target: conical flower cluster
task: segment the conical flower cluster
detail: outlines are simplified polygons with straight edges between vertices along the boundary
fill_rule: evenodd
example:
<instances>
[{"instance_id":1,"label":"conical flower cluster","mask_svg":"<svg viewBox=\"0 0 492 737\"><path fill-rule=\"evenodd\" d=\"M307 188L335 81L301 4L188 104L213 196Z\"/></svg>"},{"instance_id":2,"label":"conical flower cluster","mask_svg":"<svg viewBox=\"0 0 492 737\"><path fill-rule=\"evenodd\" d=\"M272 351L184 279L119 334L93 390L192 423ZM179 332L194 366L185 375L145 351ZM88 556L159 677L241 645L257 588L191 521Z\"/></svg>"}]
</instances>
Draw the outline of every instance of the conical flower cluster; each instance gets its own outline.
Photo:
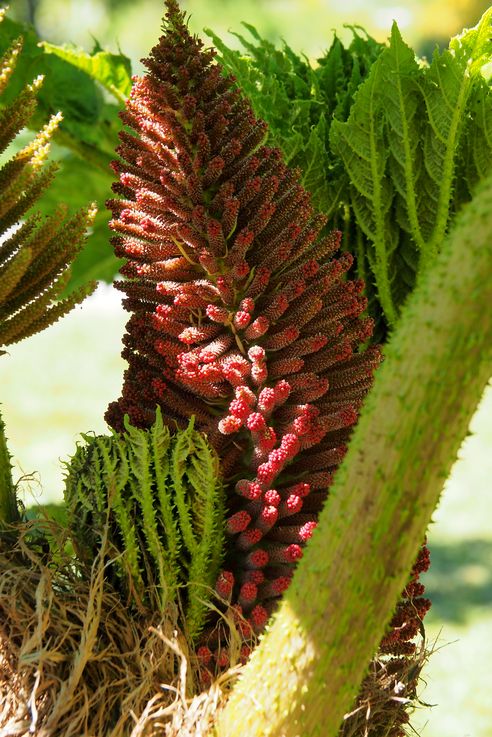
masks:
<instances>
[{"instance_id":1,"label":"conical flower cluster","mask_svg":"<svg viewBox=\"0 0 492 737\"><path fill-rule=\"evenodd\" d=\"M123 355L128 361L121 398L108 407L107 422L120 431L126 413L134 426L150 427L158 405L168 425L185 427L191 414L220 455L228 497L228 541L224 569L217 584L218 593L235 604L255 633L262 629L276 601L288 585L297 560L312 533L333 474L344 455L351 429L381 357L377 348L358 351L371 334L372 320L361 317L366 307L362 283L344 278L353 260L347 252L334 259L339 244L339 233L325 233L325 218L313 211L308 193L299 185L299 174L285 165L278 150L263 146L266 124L255 118L250 105L197 39L190 35L175 0L169 0L165 33L146 61L147 75L136 80L122 120L130 130L121 133L120 160L113 165L120 181L113 188L120 197L110 202L116 254L127 258L119 288L126 294L125 308L133 313L128 323Z\"/></svg>"}]
</instances>

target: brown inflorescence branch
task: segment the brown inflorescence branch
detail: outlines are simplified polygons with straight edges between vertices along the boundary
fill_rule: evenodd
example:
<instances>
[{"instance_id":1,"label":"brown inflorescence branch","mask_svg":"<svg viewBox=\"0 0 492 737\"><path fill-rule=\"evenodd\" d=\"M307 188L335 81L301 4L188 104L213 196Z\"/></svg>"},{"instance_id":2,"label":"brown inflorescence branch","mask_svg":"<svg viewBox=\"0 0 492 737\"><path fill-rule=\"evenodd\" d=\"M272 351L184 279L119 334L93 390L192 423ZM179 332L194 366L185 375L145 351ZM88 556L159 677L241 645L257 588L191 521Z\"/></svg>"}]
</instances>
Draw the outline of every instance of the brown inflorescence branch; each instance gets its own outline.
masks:
<instances>
[{"instance_id":1,"label":"brown inflorescence branch","mask_svg":"<svg viewBox=\"0 0 492 737\"><path fill-rule=\"evenodd\" d=\"M106 418L111 427L123 432L125 414L135 426L150 427L158 404L168 425L184 427L191 414L219 454L226 483L229 539L224 566L216 590L242 614L244 634L260 632L289 580L315 525L334 473L343 456L362 401L372 383L373 372L382 358L377 347L360 348L372 334L372 320L362 316L366 306L362 282L345 279L353 258L346 252L335 258L341 234L325 231L325 218L312 210L309 194L300 185L298 171L287 168L279 151L263 145L267 124L255 118L248 101L214 61L214 52L190 35L176 1L168 0L165 33L145 61L147 75L136 79L122 119L125 125L114 168L120 180L113 186L118 198L110 201L116 255L127 258L118 288L125 293L124 307L132 313L127 325L123 355L128 362L121 398L109 406ZM206 664L212 655L205 647L200 652Z\"/></svg>"},{"instance_id":2,"label":"brown inflorescence branch","mask_svg":"<svg viewBox=\"0 0 492 737\"><path fill-rule=\"evenodd\" d=\"M68 217L63 206L44 219L31 210L42 194L49 186L58 167L54 164L46 164L51 139L63 117L56 113L30 143L5 162L0 169L0 354L5 353L2 348L24 339L44 329L66 314L96 288L96 282L90 282L64 298L60 298L70 278L70 266L84 245L86 232L95 217L95 207L91 206ZM19 132L28 125L36 107L37 93L42 83L42 77L38 77L31 85L25 86L17 96L0 110L0 153L4 153ZM13 75L22 47L22 39L18 39L0 60L0 96ZM0 22L4 16L0 11Z\"/></svg>"}]
</instances>

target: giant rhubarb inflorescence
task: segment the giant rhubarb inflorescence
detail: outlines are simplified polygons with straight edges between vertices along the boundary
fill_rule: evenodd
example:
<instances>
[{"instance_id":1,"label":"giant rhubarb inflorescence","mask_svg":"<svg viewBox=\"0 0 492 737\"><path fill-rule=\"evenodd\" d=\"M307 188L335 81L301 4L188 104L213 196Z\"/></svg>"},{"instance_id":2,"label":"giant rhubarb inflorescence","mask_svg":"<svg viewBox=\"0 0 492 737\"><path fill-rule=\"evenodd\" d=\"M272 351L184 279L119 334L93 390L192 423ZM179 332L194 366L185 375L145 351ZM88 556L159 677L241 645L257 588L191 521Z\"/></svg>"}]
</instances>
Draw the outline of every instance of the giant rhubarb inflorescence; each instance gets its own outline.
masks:
<instances>
[{"instance_id":1,"label":"giant rhubarb inflorescence","mask_svg":"<svg viewBox=\"0 0 492 737\"><path fill-rule=\"evenodd\" d=\"M135 426L150 427L158 404L167 423L185 427L191 414L220 455L227 492L229 542L224 567L217 584L218 593L233 602L246 619L245 630L261 631L277 599L289 584L293 569L312 533L333 474L344 455L350 432L381 355L376 347L358 351L371 334L372 320L361 317L366 305L361 282L344 279L353 259L347 252L334 259L340 234L324 232L325 218L312 210L309 196L300 185L298 172L286 167L278 150L263 146L266 124L256 118L231 77L224 77L211 52L190 35L176 1L168 0L165 33L146 61L147 75L136 79L122 119L129 129L121 133L120 160L113 164L119 179L113 190L121 197L110 202L116 254L127 258L119 288L126 294L125 307L133 313L128 323L123 355L128 362L121 399L109 406L106 420L117 430L122 430L125 413Z\"/></svg>"}]
</instances>

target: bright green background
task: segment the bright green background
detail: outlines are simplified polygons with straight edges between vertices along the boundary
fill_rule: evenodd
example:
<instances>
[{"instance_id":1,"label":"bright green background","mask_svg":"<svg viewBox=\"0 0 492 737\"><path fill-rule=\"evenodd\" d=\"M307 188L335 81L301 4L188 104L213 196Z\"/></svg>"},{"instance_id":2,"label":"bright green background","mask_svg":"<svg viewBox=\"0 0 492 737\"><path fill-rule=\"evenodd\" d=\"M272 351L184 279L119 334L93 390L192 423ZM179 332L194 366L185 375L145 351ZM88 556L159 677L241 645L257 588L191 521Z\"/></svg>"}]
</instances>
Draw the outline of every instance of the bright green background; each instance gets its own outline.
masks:
<instances>
[{"instance_id":1,"label":"bright green background","mask_svg":"<svg viewBox=\"0 0 492 737\"><path fill-rule=\"evenodd\" d=\"M492 701L490 697L492 648L492 509L491 497L492 459L492 387L471 424L472 436L465 441L429 533L433 568L426 578L433 607L426 620L427 637L439 647L424 672L427 688L420 694L424 702L439 705L432 709L423 707L413 720L425 737L490 737L492 733ZM61 459L69 457L80 431L104 432L103 413L108 402L118 397L124 365L118 354L125 319L116 292L103 285L94 297L59 324L11 350L0 361L0 397L16 464L16 476L37 472L32 480L22 482L26 504L60 498L62 483ZM182 5L192 13L191 26L197 32L206 25L225 37L229 28L240 30L240 20L246 20L273 39L283 36L292 46L314 57L331 41L331 28L340 28L344 22L361 24L382 41L387 35L393 18L397 18L404 37L423 50L431 49L433 42L456 33L464 25L473 25L488 3L414 0L410 2L346 0L342 3L319 0L190 0ZM71 40L90 48L93 36L116 51L120 48L135 59L142 57L158 37L162 7L160 0L45 0L38 3L13 0L10 15L25 20L31 6L37 5L35 23L42 37L57 43Z\"/></svg>"}]
</instances>

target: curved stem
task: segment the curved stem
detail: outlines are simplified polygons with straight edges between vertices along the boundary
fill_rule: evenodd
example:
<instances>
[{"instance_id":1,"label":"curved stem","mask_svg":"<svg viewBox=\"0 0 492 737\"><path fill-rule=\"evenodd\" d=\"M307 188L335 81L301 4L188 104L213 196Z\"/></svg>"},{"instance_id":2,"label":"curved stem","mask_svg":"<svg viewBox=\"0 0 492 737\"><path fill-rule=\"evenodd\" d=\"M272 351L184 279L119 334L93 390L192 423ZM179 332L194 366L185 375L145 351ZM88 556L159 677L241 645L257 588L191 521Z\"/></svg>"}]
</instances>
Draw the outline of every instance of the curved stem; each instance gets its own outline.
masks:
<instances>
[{"instance_id":1,"label":"curved stem","mask_svg":"<svg viewBox=\"0 0 492 737\"><path fill-rule=\"evenodd\" d=\"M293 737L297 735L336 737L344 714L349 712L366 669L384 633L446 479L492 369L492 254L489 247L492 236L492 177L488 177L474 199L463 210L435 263L425 272L404 309L386 351L386 359L376 376L374 388L368 397L347 453L315 532L279 610L238 683L216 726L217 737Z\"/></svg>"},{"instance_id":2,"label":"curved stem","mask_svg":"<svg viewBox=\"0 0 492 737\"><path fill-rule=\"evenodd\" d=\"M15 494L15 489L12 478L11 471L11 457L8 450L5 434L5 426L0 412L0 527L10 524L18 520L19 516Z\"/></svg>"}]
</instances>

